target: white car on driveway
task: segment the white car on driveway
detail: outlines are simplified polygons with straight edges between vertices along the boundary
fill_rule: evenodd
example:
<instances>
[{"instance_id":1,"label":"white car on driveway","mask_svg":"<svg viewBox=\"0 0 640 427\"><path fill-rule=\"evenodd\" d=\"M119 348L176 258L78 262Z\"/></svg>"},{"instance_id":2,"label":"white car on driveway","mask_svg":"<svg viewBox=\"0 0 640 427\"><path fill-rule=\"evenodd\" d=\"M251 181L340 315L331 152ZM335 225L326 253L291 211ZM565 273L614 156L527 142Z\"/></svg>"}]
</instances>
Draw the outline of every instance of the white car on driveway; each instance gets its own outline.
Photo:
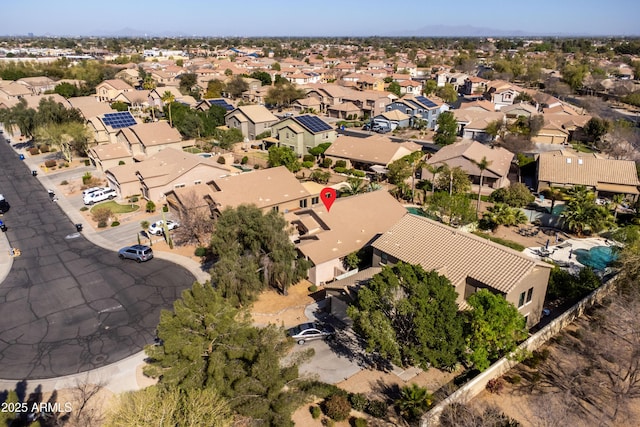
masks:
<instances>
[{"instance_id":1,"label":"white car on driveway","mask_svg":"<svg viewBox=\"0 0 640 427\"><path fill-rule=\"evenodd\" d=\"M115 190L108 188L101 190L97 190L84 195L83 199L84 205L92 205L92 204L108 200L113 199L117 197L117 193Z\"/></svg>"},{"instance_id":2,"label":"white car on driveway","mask_svg":"<svg viewBox=\"0 0 640 427\"><path fill-rule=\"evenodd\" d=\"M162 220L158 220L149 226L149 233L155 235L161 235L164 227L164 221ZM167 228L169 231L174 230L174 229L179 227L179 223L175 221L171 220L167 220L166 224Z\"/></svg>"}]
</instances>

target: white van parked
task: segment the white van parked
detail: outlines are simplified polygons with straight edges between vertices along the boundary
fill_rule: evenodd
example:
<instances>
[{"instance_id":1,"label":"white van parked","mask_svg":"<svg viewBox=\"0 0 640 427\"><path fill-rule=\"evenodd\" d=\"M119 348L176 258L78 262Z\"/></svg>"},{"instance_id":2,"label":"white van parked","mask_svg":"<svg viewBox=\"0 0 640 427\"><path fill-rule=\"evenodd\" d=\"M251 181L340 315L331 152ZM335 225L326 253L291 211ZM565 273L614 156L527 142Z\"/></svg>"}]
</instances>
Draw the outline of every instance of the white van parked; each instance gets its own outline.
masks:
<instances>
[{"instance_id":1,"label":"white van parked","mask_svg":"<svg viewBox=\"0 0 640 427\"><path fill-rule=\"evenodd\" d=\"M118 193L114 190L107 187L106 189L94 191L85 195L83 198L84 205L91 205L95 203L116 198Z\"/></svg>"}]
</instances>

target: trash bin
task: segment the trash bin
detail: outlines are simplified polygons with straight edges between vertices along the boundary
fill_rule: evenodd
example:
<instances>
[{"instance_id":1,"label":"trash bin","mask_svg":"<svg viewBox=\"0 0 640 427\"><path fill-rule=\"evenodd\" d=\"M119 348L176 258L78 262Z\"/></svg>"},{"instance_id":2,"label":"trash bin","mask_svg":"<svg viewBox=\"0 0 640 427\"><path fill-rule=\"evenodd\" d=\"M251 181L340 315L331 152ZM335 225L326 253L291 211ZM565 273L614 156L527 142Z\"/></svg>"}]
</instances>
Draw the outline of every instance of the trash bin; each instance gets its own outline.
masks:
<instances>
[{"instance_id":1,"label":"trash bin","mask_svg":"<svg viewBox=\"0 0 640 427\"><path fill-rule=\"evenodd\" d=\"M75 224L75 225L77 232L81 232L83 229L83 225L79 223L77 224Z\"/></svg>"},{"instance_id":2,"label":"trash bin","mask_svg":"<svg viewBox=\"0 0 640 427\"><path fill-rule=\"evenodd\" d=\"M38 174L37 170L32 170L31 172L32 176L36 177Z\"/></svg>"},{"instance_id":3,"label":"trash bin","mask_svg":"<svg viewBox=\"0 0 640 427\"><path fill-rule=\"evenodd\" d=\"M24 160L25 158L24 154L20 154L19 157L20 160Z\"/></svg>"},{"instance_id":4,"label":"trash bin","mask_svg":"<svg viewBox=\"0 0 640 427\"><path fill-rule=\"evenodd\" d=\"M7 228L3 221L1 219L0 222L0 229L2 232L6 232Z\"/></svg>"}]
</instances>

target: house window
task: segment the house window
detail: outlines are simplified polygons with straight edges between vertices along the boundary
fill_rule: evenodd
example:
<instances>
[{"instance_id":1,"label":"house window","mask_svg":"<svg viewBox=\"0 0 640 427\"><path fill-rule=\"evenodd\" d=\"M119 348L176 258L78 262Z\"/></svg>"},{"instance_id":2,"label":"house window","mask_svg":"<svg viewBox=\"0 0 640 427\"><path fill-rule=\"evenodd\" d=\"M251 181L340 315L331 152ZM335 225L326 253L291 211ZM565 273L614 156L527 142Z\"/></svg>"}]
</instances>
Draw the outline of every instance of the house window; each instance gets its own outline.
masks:
<instances>
[{"instance_id":1,"label":"house window","mask_svg":"<svg viewBox=\"0 0 640 427\"><path fill-rule=\"evenodd\" d=\"M407 108L406 110L406 114L411 114L412 110Z\"/></svg>"},{"instance_id":2,"label":"house window","mask_svg":"<svg viewBox=\"0 0 640 427\"><path fill-rule=\"evenodd\" d=\"M381 252L381 256L380 263L384 265L388 264L388 254L384 252Z\"/></svg>"},{"instance_id":3,"label":"house window","mask_svg":"<svg viewBox=\"0 0 640 427\"><path fill-rule=\"evenodd\" d=\"M300 208L306 208L307 206L307 199L301 199L299 202Z\"/></svg>"},{"instance_id":4,"label":"house window","mask_svg":"<svg viewBox=\"0 0 640 427\"><path fill-rule=\"evenodd\" d=\"M518 304L518 308L523 306L525 302L525 296L526 292L523 291L520 295L519 298Z\"/></svg>"},{"instance_id":5,"label":"house window","mask_svg":"<svg viewBox=\"0 0 640 427\"><path fill-rule=\"evenodd\" d=\"M315 196L317 197L312 197L311 202L312 205L315 205L319 203L319 197Z\"/></svg>"},{"instance_id":6,"label":"house window","mask_svg":"<svg viewBox=\"0 0 640 427\"><path fill-rule=\"evenodd\" d=\"M186 185L183 183L179 184L175 184L174 187L175 188L184 188Z\"/></svg>"},{"instance_id":7,"label":"house window","mask_svg":"<svg viewBox=\"0 0 640 427\"><path fill-rule=\"evenodd\" d=\"M196 185L200 184L203 182L200 180L195 180L194 183Z\"/></svg>"},{"instance_id":8,"label":"house window","mask_svg":"<svg viewBox=\"0 0 640 427\"><path fill-rule=\"evenodd\" d=\"M533 291L533 287L531 287L527 292L526 299L526 303L527 303L531 302L532 298Z\"/></svg>"},{"instance_id":9,"label":"house window","mask_svg":"<svg viewBox=\"0 0 640 427\"><path fill-rule=\"evenodd\" d=\"M274 206L272 209L273 211L277 213L278 211L279 213L279 208L278 206Z\"/></svg>"}]
</instances>

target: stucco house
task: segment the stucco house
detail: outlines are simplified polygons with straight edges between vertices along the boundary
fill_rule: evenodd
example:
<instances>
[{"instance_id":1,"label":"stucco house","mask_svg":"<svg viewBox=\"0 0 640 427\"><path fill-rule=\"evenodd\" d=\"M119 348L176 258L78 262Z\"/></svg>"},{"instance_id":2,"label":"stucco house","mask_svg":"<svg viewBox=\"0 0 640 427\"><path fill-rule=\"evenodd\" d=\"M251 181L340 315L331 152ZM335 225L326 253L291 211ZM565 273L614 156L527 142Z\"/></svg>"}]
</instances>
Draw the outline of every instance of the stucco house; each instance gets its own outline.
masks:
<instances>
[{"instance_id":1,"label":"stucco house","mask_svg":"<svg viewBox=\"0 0 640 427\"><path fill-rule=\"evenodd\" d=\"M291 148L298 156L308 154L308 150L317 146L323 143L333 143L337 136L336 130L319 117L314 115L301 115L286 118L277 123L272 126L272 136L278 139L278 146Z\"/></svg>"},{"instance_id":2,"label":"stucco house","mask_svg":"<svg viewBox=\"0 0 640 427\"><path fill-rule=\"evenodd\" d=\"M522 253L466 232L461 231L421 216L406 214L373 243L373 267L391 265L400 261L420 265L427 271L434 270L448 278L458 294L458 303L461 308L467 307L465 300L480 289L485 289L502 296L514 305L525 318L529 327L537 324L541 316L549 278L552 265L531 258Z\"/></svg>"},{"instance_id":3,"label":"stucco house","mask_svg":"<svg viewBox=\"0 0 640 427\"><path fill-rule=\"evenodd\" d=\"M374 117L373 120L374 123L383 123L390 128L389 129L393 130L399 127L404 128L409 127L411 122L411 117L403 112L399 110L389 110L391 111L384 112Z\"/></svg>"},{"instance_id":4,"label":"stucco house","mask_svg":"<svg viewBox=\"0 0 640 427\"><path fill-rule=\"evenodd\" d=\"M216 163L213 158L205 158L173 148L166 148L143 161L112 167L106 170L105 174L110 187L115 189L121 198L136 195L140 195L157 203L164 203L165 194L175 189L196 186L205 186L207 181L228 174L229 170Z\"/></svg>"},{"instance_id":5,"label":"stucco house","mask_svg":"<svg viewBox=\"0 0 640 427\"><path fill-rule=\"evenodd\" d=\"M535 143L552 144L564 144L574 139L574 135L578 130L582 129L591 118L589 115L574 115L558 113L559 114L543 114L544 121L543 126L537 134L530 139Z\"/></svg>"},{"instance_id":6,"label":"stucco house","mask_svg":"<svg viewBox=\"0 0 640 427\"><path fill-rule=\"evenodd\" d=\"M225 124L230 128L240 129L244 137L250 140L255 140L256 136L270 129L273 124L277 123L280 120L262 105L247 105L238 107L225 115Z\"/></svg>"},{"instance_id":7,"label":"stucco house","mask_svg":"<svg viewBox=\"0 0 640 427\"><path fill-rule=\"evenodd\" d=\"M410 116L411 118L410 123L413 127L413 123L419 119L426 121L428 129L435 129L437 123L437 119L442 112L450 110L447 104L440 101L422 96L405 96L395 100L386 106L386 111L398 110Z\"/></svg>"},{"instance_id":8,"label":"stucco house","mask_svg":"<svg viewBox=\"0 0 640 427\"><path fill-rule=\"evenodd\" d=\"M309 281L314 284L319 285L358 271L348 272L343 261L346 256L368 246L379 236L407 213L406 209L386 191L380 190L354 196L337 199L328 212L324 206L298 210L287 217L295 227L297 231L295 238L296 247L301 256L313 263L308 273Z\"/></svg>"},{"instance_id":9,"label":"stucco house","mask_svg":"<svg viewBox=\"0 0 640 427\"><path fill-rule=\"evenodd\" d=\"M474 185L479 185L480 177L480 170L477 164L481 162L484 157L489 163L483 174L483 187L495 189L510 185L508 175L514 155L512 152L500 147L491 147L475 141L464 141L442 147L439 151L434 154L427 160L427 164L435 166L446 164L451 168L459 167L468 174L471 180ZM422 171L422 176L432 179L431 174L426 169Z\"/></svg>"},{"instance_id":10,"label":"stucco house","mask_svg":"<svg viewBox=\"0 0 640 427\"><path fill-rule=\"evenodd\" d=\"M116 135L117 142L124 144L132 154L133 157L140 158L153 155L167 148L182 149L182 137L177 129L174 128L164 121L143 123L121 129Z\"/></svg>"},{"instance_id":11,"label":"stucco house","mask_svg":"<svg viewBox=\"0 0 640 427\"><path fill-rule=\"evenodd\" d=\"M112 103L118 95L123 92L132 92L136 90L130 85L123 80L119 79L109 79L111 80L106 80L100 83L96 86L96 97L99 101Z\"/></svg>"},{"instance_id":12,"label":"stucco house","mask_svg":"<svg viewBox=\"0 0 640 427\"><path fill-rule=\"evenodd\" d=\"M486 129L489 124L496 121L504 122L505 118L504 114L501 112L495 112L481 111L469 109L459 109L453 111L454 116L458 124L458 135L465 139L474 140L482 142L488 142L493 140L493 136L486 132Z\"/></svg>"},{"instance_id":13,"label":"stucco house","mask_svg":"<svg viewBox=\"0 0 640 427\"><path fill-rule=\"evenodd\" d=\"M500 110L502 107L513 104L516 97L524 91L523 89L506 81L499 80L495 80L487 83L487 89L485 93L485 98L493 102L496 106L496 110Z\"/></svg>"}]
</instances>

